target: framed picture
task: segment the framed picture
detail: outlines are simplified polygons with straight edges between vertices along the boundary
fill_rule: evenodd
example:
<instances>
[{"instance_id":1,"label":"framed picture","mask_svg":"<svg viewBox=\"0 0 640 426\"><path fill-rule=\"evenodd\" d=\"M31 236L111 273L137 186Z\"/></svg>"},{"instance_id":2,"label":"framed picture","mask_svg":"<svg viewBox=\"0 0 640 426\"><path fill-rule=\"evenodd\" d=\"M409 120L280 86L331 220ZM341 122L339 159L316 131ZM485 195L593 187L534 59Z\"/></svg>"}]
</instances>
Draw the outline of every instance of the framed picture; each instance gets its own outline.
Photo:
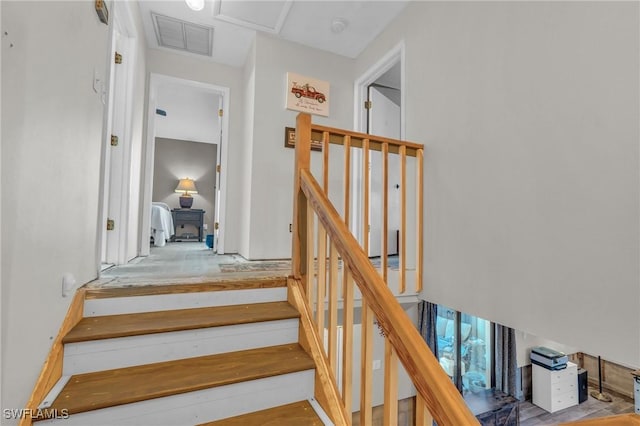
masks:
<instances>
[{"instance_id":1,"label":"framed picture","mask_svg":"<svg viewBox=\"0 0 640 426\"><path fill-rule=\"evenodd\" d=\"M295 148L296 133L295 128L289 127L285 127L285 133L284 146L288 148ZM322 141L317 141L311 140L311 150L316 151L322 151L322 145L323 147Z\"/></svg>"},{"instance_id":2,"label":"framed picture","mask_svg":"<svg viewBox=\"0 0 640 426\"><path fill-rule=\"evenodd\" d=\"M298 111L316 115L329 116L329 89L331 85L327 82L289 72L287 74L286 109Z\"/></svg>"}]
</instances>

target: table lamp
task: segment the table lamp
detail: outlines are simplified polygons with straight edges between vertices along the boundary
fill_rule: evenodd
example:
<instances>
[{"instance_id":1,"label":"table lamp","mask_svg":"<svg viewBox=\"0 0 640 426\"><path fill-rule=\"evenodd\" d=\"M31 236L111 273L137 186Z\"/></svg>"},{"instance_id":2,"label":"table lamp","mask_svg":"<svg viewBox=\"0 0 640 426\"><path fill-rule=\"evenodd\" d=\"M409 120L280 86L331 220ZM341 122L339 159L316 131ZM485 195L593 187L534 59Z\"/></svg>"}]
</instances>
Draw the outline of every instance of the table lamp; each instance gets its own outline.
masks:
<instances>
[{"instance_id":1,"label":"table lamp","mask_svg":"<svg viewBox=\"0 0 640 426\"><path fill-rule=\"evenodd\" d=\"M190 209L193 203L193 197L189 194L195 194L198 192L196 188L195 183L192 179L184 178L185 179L180 179L178 185L175 190L176 193L183 193L179 198L181 208Z\"/></svg>"}]
</instances>

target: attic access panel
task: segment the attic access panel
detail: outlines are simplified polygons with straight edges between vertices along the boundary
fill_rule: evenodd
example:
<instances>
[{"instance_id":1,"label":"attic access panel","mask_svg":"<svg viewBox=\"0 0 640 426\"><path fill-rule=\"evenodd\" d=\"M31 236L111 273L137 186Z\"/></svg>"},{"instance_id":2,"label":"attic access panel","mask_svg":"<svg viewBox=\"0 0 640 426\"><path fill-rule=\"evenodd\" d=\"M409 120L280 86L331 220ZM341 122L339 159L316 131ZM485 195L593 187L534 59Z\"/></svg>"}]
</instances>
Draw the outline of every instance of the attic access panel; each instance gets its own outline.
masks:
<instances>
[{"instance_id":1,"label":"attic access panel","mask_svg":"<svg viewBox=\"0 0 640 426\"><path fill-rule=\"evenodd\" d=\"M220 0L215 3L214 16L217 19L252 29L275 34L279 34L282 27L292 5L292 0L268 1L246 1Z\"/></svg>"}]
</instances>

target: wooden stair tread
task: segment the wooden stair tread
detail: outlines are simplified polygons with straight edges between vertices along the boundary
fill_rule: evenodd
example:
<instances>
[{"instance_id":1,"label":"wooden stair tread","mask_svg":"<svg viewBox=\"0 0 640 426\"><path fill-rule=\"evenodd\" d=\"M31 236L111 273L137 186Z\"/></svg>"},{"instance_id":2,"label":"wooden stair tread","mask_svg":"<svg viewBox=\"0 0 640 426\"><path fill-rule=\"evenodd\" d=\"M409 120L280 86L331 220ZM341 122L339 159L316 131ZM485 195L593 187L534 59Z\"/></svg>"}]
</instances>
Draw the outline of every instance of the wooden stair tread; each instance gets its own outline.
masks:
<instances>
[{"instance_id":1,"label":"wooden stair tread","mask_svg":"<svg viewBox=\"0 0 640 426\"><path fill-rule=\"evenodd\" d=\"M242 279L193 283L181 283L158 285L153 284L124 287L96 288L88 288L86 294L86 299L97 299L123 297L148 296L153 295L176 294L232 290L244 290L286 287L286 277L266 277L260 278Z\"/></svg>"},{"instance_id":2,"label":"wooden stair tread","mask_svg":"<svg viewBox=\"0 0 640 426\"><path fill-rule=\"evenodd\" d=\"M70 414L88 411L220 386L307 370L315 368L313 361L298 343L199 357L117 369L73 375L52 404L51 409L67 409Z\"/></svg>"},{"instance_id":3,"label":"wooden stair tread","mask_svg":"<svg viewBox=\"0 0 640 426\"><path fill-rule=\"evenodd\" d=\"M194 329L295 318L299 318L299 313L287 301L262 303L186 309L152 312L113 315L92 317L84 317L63 339L63 343L73 343L94 340Z\"/></svg>"},{"instance_id":4,"label":"wooden stair tread","mask_svg":"<svg viewBox=\"0 0 640 426\"><path fill-rule=\"evenodd\" d=\"M200 426L299 426L303 425L308 426L323 426L324 424L308 401L304 400L289 404L234 417L211 422L199 425Z\"/></svg>"}]
</instances>

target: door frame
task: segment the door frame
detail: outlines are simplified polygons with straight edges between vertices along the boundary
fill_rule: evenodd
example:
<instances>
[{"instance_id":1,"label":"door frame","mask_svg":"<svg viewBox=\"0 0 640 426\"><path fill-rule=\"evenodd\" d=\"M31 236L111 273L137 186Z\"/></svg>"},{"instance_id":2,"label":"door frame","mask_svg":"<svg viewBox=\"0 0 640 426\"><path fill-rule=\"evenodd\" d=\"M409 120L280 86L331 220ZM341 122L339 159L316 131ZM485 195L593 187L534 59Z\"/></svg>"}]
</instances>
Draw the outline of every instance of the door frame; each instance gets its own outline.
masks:
<instances>
[{"instance_id":1,"label":"door frame","mask_svg":"<svg viewBox=\"0 0 640 426\"><path fill-rule=\"evenodd\" d=\"M405 44L403 40L391 49L354 81L354 129L362 133L367 133L367 111L363 106L368 97L368 87L372 84L399 61L401 68L401 93L402 93L400 109L400 138L405 140L405 115L406 92L405 85ZM359 181L351 178L351 210L358 213L351 215L351 222L350 226L357 240L361 243L363 242L363 226L362 222L363 200L363 191ZM351 157L351 169L355 176L362 176L362 156L360 150L354 150Z\"/></svg>"},{"instance_id":2,"label":"door frame","mask_svg":"<svg viewBox=\"0 0 640 426\"><path fill-rule=\"evenodd\" d=\"M126 233L129 227L129 181L130 177L132 108L133 96L133 73L137 55L136 40L140 36L136 28L129 2L115 2L113 12L113 22L109 30L109 46L104 81L98 83L105 107L103 114L103 132L100 165L100 187L101 195L98 202L98 222L96 262L96 269L100 273L102 263L115 257L114 263L119 264L126 263L127 249L127 238ZM115 68L114 58L116 50L116 37L119 33L126 54L122 69L125 74L123 79L126 84L121 102L114 104ZM122 134L120 138L126 149L120 158L111 156L111 138L113 119L117 107L124 120ZM109 213L111 195L119 199L118 220L115 233L107 235L106 223ZM115 165L126 170L125 180L120 187L112 187L111 171ZM114 160L119 160L118 164L113 164ZM95 76L99 81L99 73Z\"/></svg>"},{"instance_id":3,"label":"door frame","mask_svg":"<svg viewBox=\"0 0 640 426\"><path fill-rule=\"evenodd\" d=\"M215 178L218 185L219 195L215 201L215 222L219 223L218 234L216 244L218 254L224 254L226 206L227 194L227 175L229 127L229 112L230 88L156 73L150 73L149 85L146 140L144 153L143 176L142 183L143 189L140 223L140 256L148 256L150 252L150 221L153 186L155 146L156 131L155 120L158 90L163 84L182 85L192 87L221 96L223 113L220 128L221 134L218 146L218 164L221 170Z\"/></svg>"}]
</instances>

